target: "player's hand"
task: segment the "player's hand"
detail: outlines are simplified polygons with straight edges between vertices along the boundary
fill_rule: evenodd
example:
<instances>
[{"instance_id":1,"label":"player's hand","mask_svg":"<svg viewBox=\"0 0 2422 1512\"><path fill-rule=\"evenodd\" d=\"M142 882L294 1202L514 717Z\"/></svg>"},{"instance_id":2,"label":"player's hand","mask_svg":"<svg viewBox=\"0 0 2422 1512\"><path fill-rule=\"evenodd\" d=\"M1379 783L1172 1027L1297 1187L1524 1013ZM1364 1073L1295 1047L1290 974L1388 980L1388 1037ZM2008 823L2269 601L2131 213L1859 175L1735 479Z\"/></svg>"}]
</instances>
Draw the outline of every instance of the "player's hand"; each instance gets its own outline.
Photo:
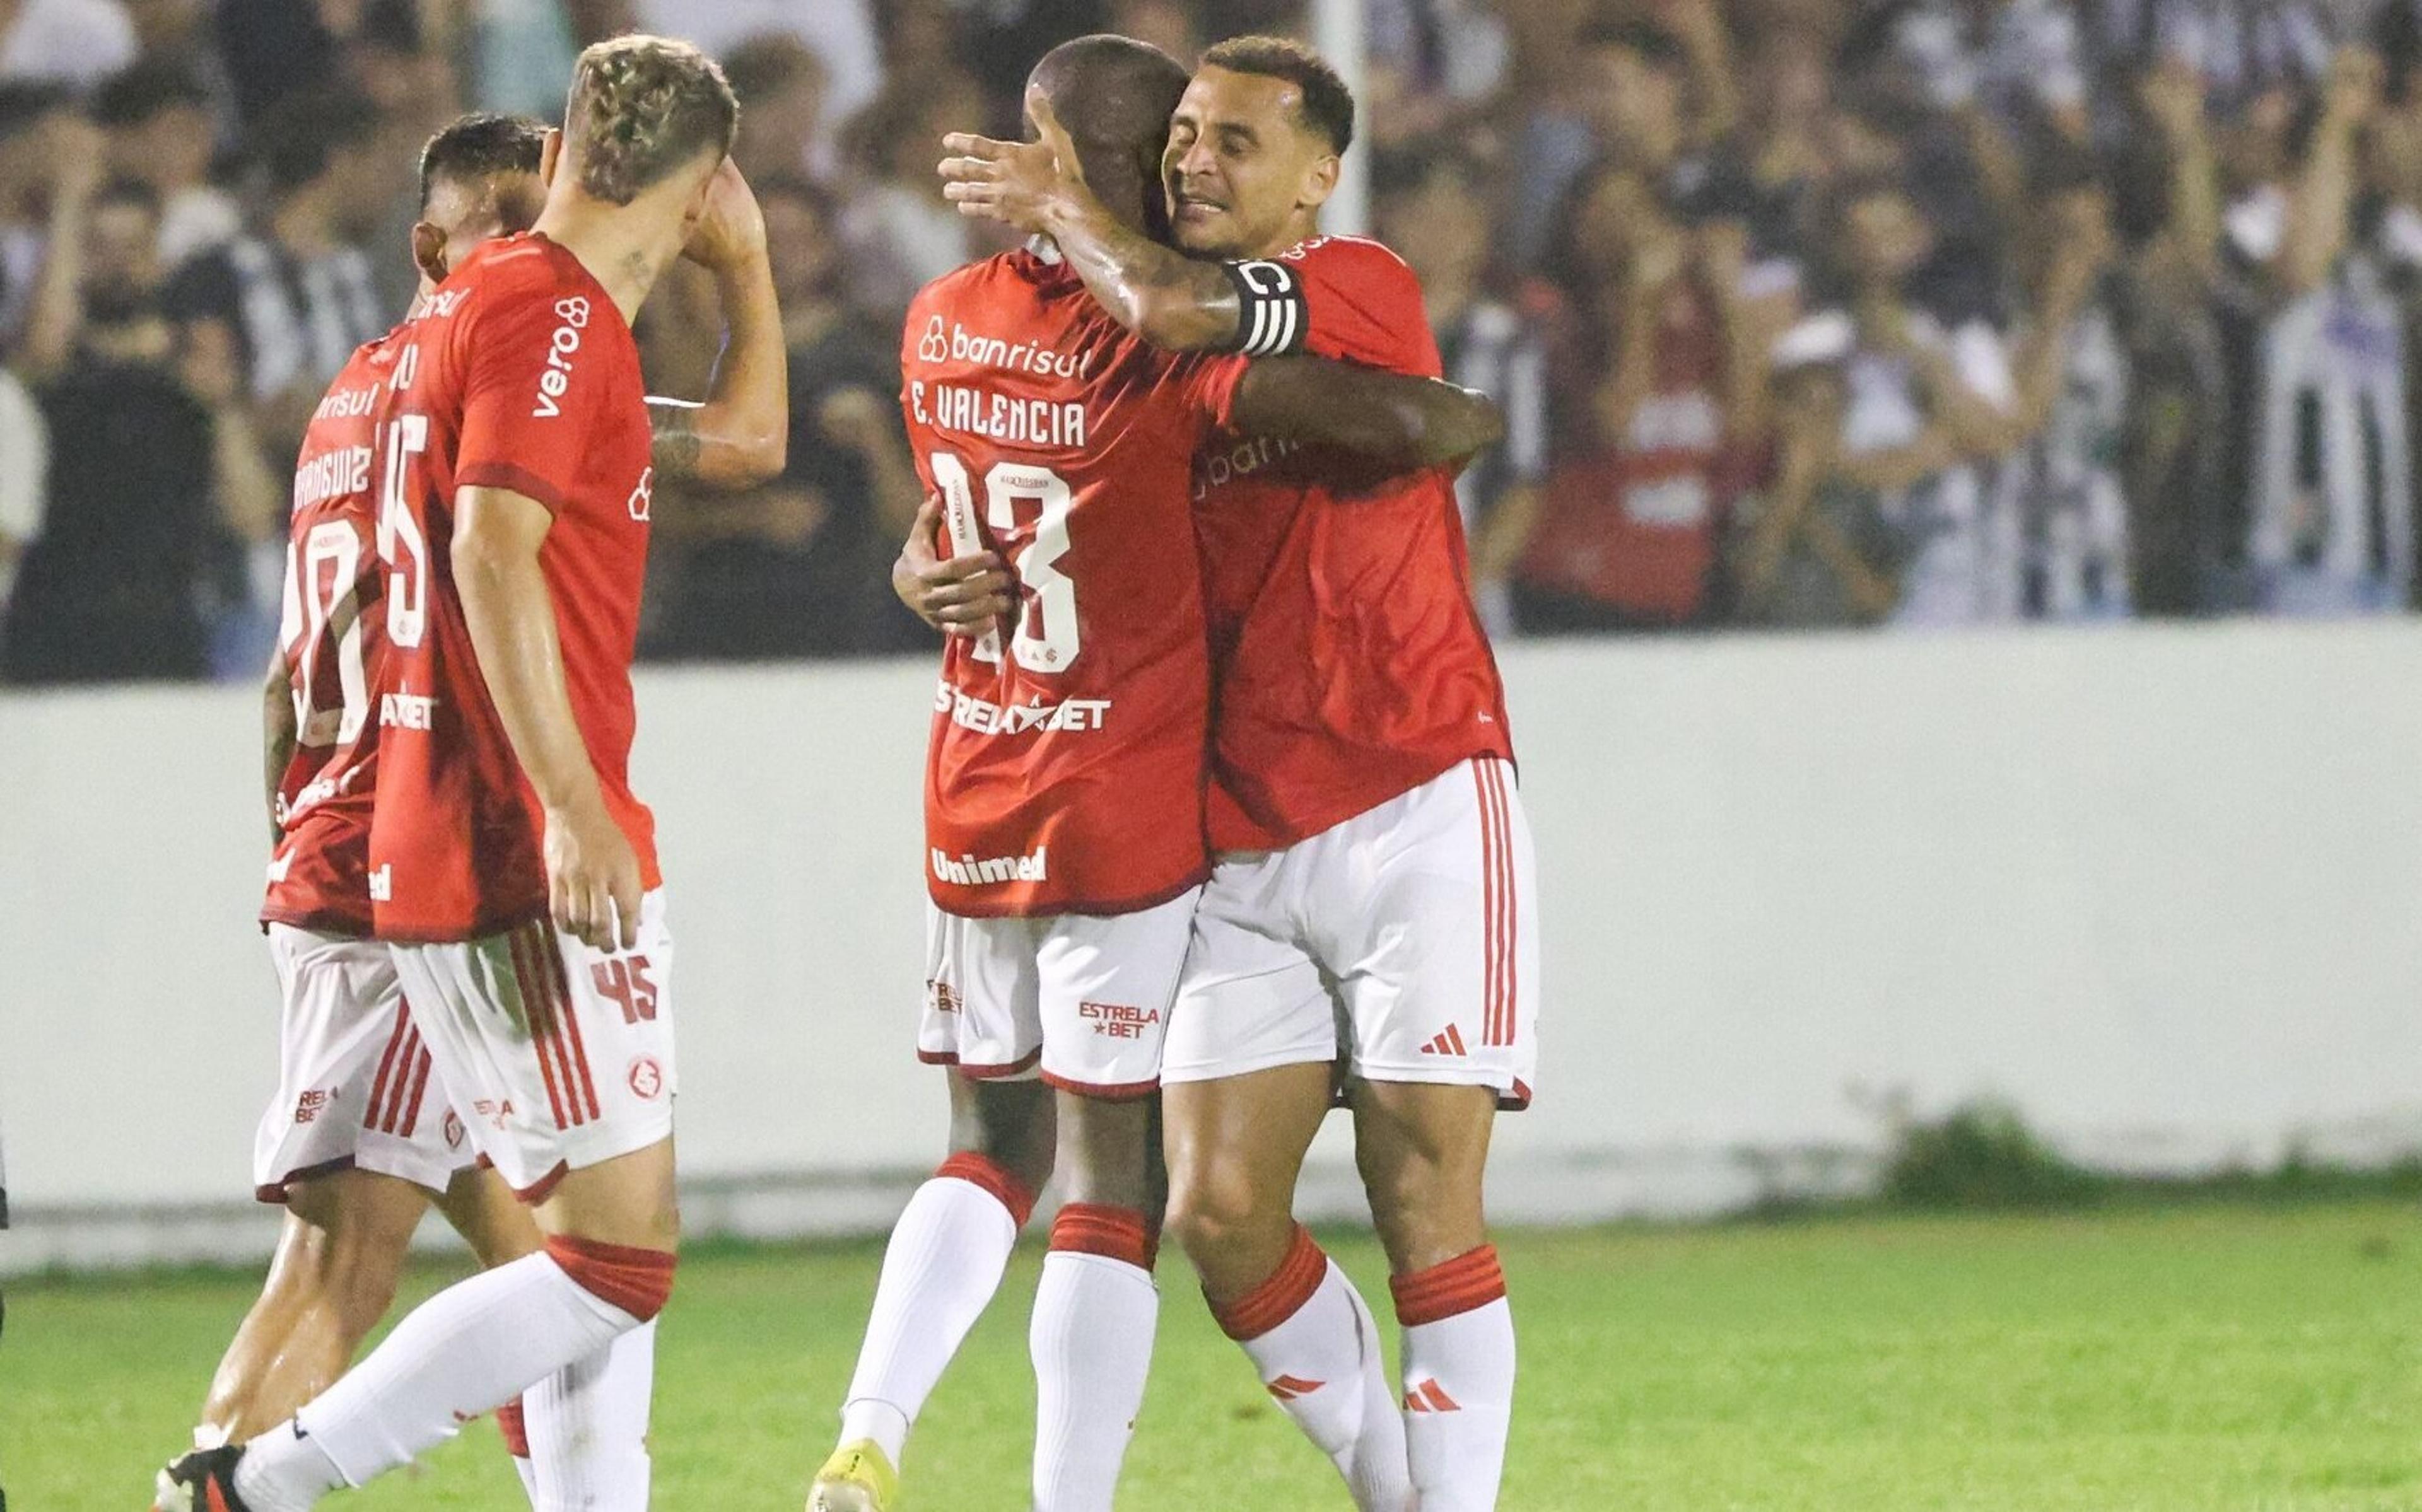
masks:
<instances>
[{"instance_id":1,"label":"player's hand","mask_svg":"<svg viewBox=\"0 0 2422 1512\"><path fill-rule=\"evenodd\" d=\"M1014 604L1014 585L1005 564L993 553L983 552L944 559L939 553L941 502L938 495L929 494L920 507L892 572L892 585L901 601L929 625L952 636L979 637L997 628L1011 613Z\"/></svg>"},{"instance_id":2,"label":"player's hand","mask_svg":"<svg viewBox=\"0 0 2422 1512\"><path fill-rule=\"evenodd\" d=\"M767 256L767 231L761 206L736 164L727 157L710 183L705 207L684 249L684 256L715 272L746 266Z\"/></svg>"},{"instance_id":3,"label":"player's hand","mask_svg":"<svg viewBox=\"0 0 2422 1512\"><path fill-rule=\"evenodd\" d=\"M1028 113L1037 125L1038 142L1005 142L967 133L950 133L942 139L946 156L937 166L947 199L957 205L963 215L1003 222L1029 233L1046 232L1052 210L1085 189L1081 165L1072 142L1044 96L1030 90L1027 98Z\"/></svg>"},{"instance_id":4,"label":"player's hand","mask_svg":"<svg viewBox=\"0 0 2422 1512\"><path fill-rule=\"evenodd\" d=\"M545 821L543 848L551 913L555 926L599 951L629 950L637 944L642 892L640 867L631 844L600 800L592 800L574 809L548 811Z\"/></svg>"}]
</instances>

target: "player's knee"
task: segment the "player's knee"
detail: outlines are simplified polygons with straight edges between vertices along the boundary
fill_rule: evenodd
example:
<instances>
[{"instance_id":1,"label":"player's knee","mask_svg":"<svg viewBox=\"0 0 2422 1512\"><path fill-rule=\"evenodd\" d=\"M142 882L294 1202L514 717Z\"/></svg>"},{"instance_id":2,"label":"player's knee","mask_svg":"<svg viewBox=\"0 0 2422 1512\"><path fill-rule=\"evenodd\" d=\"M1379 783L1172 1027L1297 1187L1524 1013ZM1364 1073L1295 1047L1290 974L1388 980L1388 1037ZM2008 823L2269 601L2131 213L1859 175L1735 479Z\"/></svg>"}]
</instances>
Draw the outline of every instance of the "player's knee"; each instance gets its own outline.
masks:
<instances>
[{"instance_id":1,"label":"player's knee","mask_svg":"<svg viewBox=\"0 0 2422 1512\"><path fill-rule=\"evenodd\" d=\"M1485 1207L1479 1171L1454 1160L1380 1159L1358 1158L1376 1229L1395 1270L1419 1270L1474 1248L1486 1240Z\"/></svg>"},{"instance_id":2,"label":"player's knee","mask_svg":"<svg viewBox=\"0 0 2422 1512\"><path fill-rule=\"evenodd\" d=\"M567 1277L590 1295L644 1323L659 1316L670 1296L678 1257L672 1250L624 1245L564 1235L547 1237L544 1250Z\"/></svg>"},{"instance_id":3,"label":"player's knee","mask_svg":"<svg viewBox=\"0 0 2422 1512\"><path fill-rule=\"evenodd\" d=\"M1173 1174L1165 1230L1200 1268L1218 1265L1230 1253L1292 1230L1292 1214L1284 1200L1273 1201L1237 1171L1217 1169Z\"/></svg>"}]
</instances>

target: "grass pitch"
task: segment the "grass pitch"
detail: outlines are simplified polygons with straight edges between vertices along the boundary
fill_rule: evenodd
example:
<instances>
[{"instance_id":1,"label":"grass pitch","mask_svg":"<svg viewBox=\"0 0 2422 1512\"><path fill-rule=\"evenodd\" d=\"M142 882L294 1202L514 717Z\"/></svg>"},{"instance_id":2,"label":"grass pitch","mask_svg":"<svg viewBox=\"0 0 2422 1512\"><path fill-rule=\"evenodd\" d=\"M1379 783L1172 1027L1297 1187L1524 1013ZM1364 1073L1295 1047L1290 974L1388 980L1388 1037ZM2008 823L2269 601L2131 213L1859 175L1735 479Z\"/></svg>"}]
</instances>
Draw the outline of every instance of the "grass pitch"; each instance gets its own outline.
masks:
<instances>
[{"instance_id":1,"label":"grass pitch","mask_svg":"<svg viewBox=\"0 0 2422 1512\"><path fill-rule=\"evenodd\" d=\"M2081 1217L1825 1220L1778 1225L1518 1234L1502 1243L1522 1337L1521 1385L1503 1506L1512 1512L1691 1509L2263 1509L2422 1508L2422 1223L2401 1206L2299 1209L2210 1208ZM827 1442L875 1274L874 1248L704 1251L686 1260L662 1334L655 1426L656 1504L672 1512L795 1509ZM0 1373L0 1479L18 1512L125 1512L146 1504L150 1468L182 1441L217 1353L249 1299L256 1278L217 1272L138 1280L47 1282L11 1287ZM1120 1500L1132 1512L1342 1512L1349 1506L1326 1462L1287 1426L1207 1317L1172 1253L1154 1379ZM1037 1251L1030 1238L1008 1287L936 1394L909 1448L907 1512L1023 1508L1031 1398L1023 1335ZM332 1507L510 1509L522 1504L491 1426L481 1424L408 1473ZM1339 1238L1333 1249L1370 1296L1384 1299L1384 1269L1368 1241ZM448 1279L435 1269L414 1277L411 1299Z\"/></svg>"}]
</instances>

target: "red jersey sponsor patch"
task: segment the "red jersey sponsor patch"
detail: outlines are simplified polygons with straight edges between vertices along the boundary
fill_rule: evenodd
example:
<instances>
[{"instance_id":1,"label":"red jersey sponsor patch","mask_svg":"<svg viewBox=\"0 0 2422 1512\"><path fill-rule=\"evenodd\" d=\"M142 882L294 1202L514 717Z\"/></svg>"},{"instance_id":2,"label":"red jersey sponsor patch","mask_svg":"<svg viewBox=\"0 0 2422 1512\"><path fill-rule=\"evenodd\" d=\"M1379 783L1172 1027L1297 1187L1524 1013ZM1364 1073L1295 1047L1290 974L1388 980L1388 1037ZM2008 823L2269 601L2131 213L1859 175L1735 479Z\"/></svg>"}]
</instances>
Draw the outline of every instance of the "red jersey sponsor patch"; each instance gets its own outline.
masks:
<instances>
[{"instance_id":1,"label":"red jersey sponsor patch","mask_svg":"<svg viewBox=\"0 0 2422 1512\"><path fill-rule=\"evenodd\" d=\"M991 549L1011 563L1021 599L1014 624L978 642L954 637L946 645L927 759L925 873L933 900L947 912L968 916L1130 912L1172 898L1207 874L1203 795L1209 685L1198 565L1188 513L1187 459L1227 412L1245 363L1238 357L1163 354L1118 327L1063 266L1021 251L963 268L925 288L912 305L903 333L904 409L920 475L945 501L947 556Z\"/></svg>"}]
</instances>

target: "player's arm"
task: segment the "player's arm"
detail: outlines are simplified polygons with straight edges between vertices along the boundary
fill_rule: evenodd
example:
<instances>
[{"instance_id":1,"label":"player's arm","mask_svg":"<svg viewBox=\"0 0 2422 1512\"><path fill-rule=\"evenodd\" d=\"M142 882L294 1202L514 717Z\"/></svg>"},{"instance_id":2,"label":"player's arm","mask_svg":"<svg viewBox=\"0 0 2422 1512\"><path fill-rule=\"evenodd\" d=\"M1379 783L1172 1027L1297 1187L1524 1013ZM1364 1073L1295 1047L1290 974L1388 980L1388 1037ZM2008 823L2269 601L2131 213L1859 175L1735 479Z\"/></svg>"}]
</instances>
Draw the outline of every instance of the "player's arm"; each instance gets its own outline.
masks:
<instances>
[{"instance_id":1,"label":"player's arm","mask_svg":"<svg viewBox=\"0 0 2422 1512\"><path fill-rule=\"evenodd\" d=\"M1035 143L1004 142L967 133L952 133L943 140L947 156L938 166L947 195L967 216L1002 221L1030 234L1047 235L1096 299L1121 324L1156 346L1173 351L1232 351L1246 347L1249 289L1233 265L1191 260L1119 222L1085 185L1076 151L1045 101L1038 97L1029 102L1042 139Z\"/></svg>"},{"instance_id":2,"label":"player's arm","mask_svg":"<svg viewBox=\"0 0 2422 1512\"><path fill-rule=\"evenodd\" d=\"M272 651L262 690L263 767L266 803L273 846L282 835L280 798L283 778L298 745L299 728L292 699L291 674L282 647Z\"/></svg>"},{"instance_id":3,"label":"player's arm","mask_svg":"<svg viewBox=\"0 0 2422 1512\"><path fill-rule=\"evenodd\" d=\"M544 504L506 488L471 486L459 489L449 564L481 674L511 745L543 810L551 912L558 926L600 950L635 947L641 899L640 872L635 852L607 808L566 689L555 609L539 556L553 517Z\"/></svg>"},{"instance_id":4,"label":"player's arm","mask_svg":"<svg viewBox=\"0 0 2422 1512\"><path fill-rule=\"evenodd\" d=\"M711 188L705 211L684 253L713 273L729 335L704 403L651 397L649 410L653 440L652 460L660 477L726 490L751 488L775 478L786 466L788 433L787 356L762 210L738 169L727 159Z\"/></svg>"},{"instance_id":5,"label":"player's arm","mask_svg":"<svg viewBox=\"0 0 2422 1512\"><path fill-rule=\"evenodd\" d=\"M1345 449L1397 472L1459 464L1503 437L1502 413L1487 396L1438 380L1387 372L1301 355L1254 361L1246 367L1230 406L1228 423L1247 433L1276 436Z\"/></svg>"}]
</instances>

